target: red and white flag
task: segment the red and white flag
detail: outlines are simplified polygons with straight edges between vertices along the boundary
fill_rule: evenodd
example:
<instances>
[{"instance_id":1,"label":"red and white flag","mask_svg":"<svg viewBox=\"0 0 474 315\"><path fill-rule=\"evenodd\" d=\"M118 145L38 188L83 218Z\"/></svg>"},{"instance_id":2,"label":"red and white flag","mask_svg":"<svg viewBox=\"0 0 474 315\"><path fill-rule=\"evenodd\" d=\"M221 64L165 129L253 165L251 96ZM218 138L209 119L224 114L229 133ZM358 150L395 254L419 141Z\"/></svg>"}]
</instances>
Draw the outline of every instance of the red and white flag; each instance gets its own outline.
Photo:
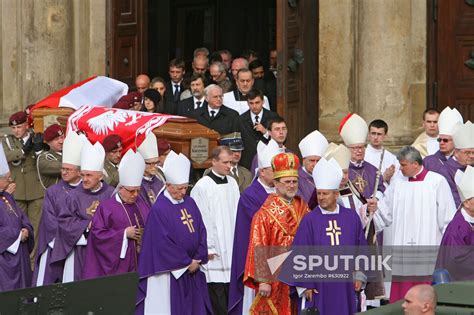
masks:
<instances>
[{"instance_id":1,"label":"red and white flag","mask_svg":"<svg viewBox=\"0 0 474 315\"><path fill-rule=\"evenodd\" d=\"M123 82L103 76L94 76L87 79L62 89L50 95L36 104L32 109L47 107L51 108L66 107L72 108L76 110L84 105L94 106L111 107L116 103L121 96L127 94L128 86Z\"/></svg>"},{"instance_id":2,"label":"red and white flag","mask_svg":"<svg viewBox=\"0 0 474 315\"><path fill-rule=\"evenodd\" d=\"M148 133L154 129L161 126L170 118L175 118L180 116L142 112L112 108L97 107L91 106L83 106L72 114L68 119L67 132L74 131L82 131L93 144L98 141L102 144L104 138L112 134L118 134L122 138L123 148L124 155L127 150L131 148L136 151L136 149L143 141Z\"/></svg>"}]
</instances>

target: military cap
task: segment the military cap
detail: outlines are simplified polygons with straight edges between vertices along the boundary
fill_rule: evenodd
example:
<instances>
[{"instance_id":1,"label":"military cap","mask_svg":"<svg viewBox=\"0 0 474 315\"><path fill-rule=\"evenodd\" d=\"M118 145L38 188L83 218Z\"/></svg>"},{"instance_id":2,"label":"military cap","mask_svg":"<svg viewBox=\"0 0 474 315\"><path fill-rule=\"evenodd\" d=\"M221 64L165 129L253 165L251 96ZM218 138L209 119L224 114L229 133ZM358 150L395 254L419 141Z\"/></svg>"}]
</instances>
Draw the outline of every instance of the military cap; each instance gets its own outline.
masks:
<instances>
[{"instance_id":1,"label":"military cap","mask_svg":"<svg viewBox=\"0 0 474 315\"><path fill-rule=\"evenodd\" d=\"M107 151L107 153L122 147L122 140L120 136L115 134L113 134L104 138L103 142L103 146L106 153Z\"/></svg>"},{"instance_id":2,"label":"military cap","mask_svg":"<svg viewBox=\"0 0 474 315\"><path fill-rule=\"evenodd\" d=\"M11 126L15 126L26 122L27 120L27 114L23 111L19 111L21 112L17 112L10 116L9 121L9 125Z\"/></svg>"},{"instance_id":3,"label":"military cap","mask_svg":"<svg viewBox=\"0 0 474 315\"><path fill-rule=\"evenodd\" d=\"M64 135L64 131L62 127L58 124L53 124L46 128L43 135L43 138L45 142L48 142L55 139L57 137Z\"/></svg>"},{"instance_id":4,"label":"military cap","mask_svg":"<svg viewBox=\"0 0 474 315\"><path fill-rule=\"evenodd\" d=\"M160 138L157 140L158 146L158 151L159 155L165 154L167 151L171 150L171 148L170 144L166 139Z\"/></svg>"},{"instance_id":5,"label":"military cap","mask_svg":"<svg viewBox=\"0 0 474 315\"><path fill-rule=\"evenodd\" d=\"M235 132L225 135L218 139L220 145L228 146L232 151L240 151L244 150L243 142L241 137L241 133L237 132Z\"/></svg>"}]
</instances>

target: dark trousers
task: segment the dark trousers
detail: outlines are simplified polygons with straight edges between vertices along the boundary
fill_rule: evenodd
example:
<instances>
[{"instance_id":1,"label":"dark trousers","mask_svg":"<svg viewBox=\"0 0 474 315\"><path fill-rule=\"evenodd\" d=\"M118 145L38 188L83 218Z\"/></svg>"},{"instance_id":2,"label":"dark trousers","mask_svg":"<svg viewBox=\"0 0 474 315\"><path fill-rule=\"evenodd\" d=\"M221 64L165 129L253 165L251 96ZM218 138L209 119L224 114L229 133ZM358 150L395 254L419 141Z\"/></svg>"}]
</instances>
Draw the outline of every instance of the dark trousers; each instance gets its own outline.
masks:
<instances>
[{"instance_id":1,"label":"dark trousers","mask_svg":"<svg viewBox=\"0 0 474 315\"><path fill-rule=\"evenodd\" d=\"M227 310L229 291L229 283L208 283L208 289L211 303L213 309L214 315L227 315Z\"/></svg>"}]
</instances>

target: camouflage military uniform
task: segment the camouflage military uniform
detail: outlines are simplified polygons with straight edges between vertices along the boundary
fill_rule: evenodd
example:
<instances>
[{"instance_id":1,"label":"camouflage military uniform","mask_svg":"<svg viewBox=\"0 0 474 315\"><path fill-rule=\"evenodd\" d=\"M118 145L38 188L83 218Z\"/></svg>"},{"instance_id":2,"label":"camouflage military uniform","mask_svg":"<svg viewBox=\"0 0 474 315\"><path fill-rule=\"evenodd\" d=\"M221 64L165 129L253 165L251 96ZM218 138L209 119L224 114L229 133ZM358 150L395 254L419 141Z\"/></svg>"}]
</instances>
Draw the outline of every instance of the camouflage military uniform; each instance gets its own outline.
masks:
<instances>
[{"instance_id":1,"label":"camouflage military uniform","mask_svg":"<svg viewBox=\"0 0 474 315\"><path fill-rule=\"evenodd\" d=\"M106 183L114 187L116 187L117 186L119 182L118 165L116 165L111 162L106 158L104 162L104 179Z\"/></svg>"},{"instance_id":2,"label":"camouflage military uniform","mask_svg":"<svg viewBox=\"0 0 474 315\"><path fill-rule=\"evenodd\" d=\"M5 135L2 142L3 147L10 169L11 174L16 186L15 191L13 195L18 205L25 213L28 217L33 227L34 231L35 249L38 238L38 228L41 216L42 202L44 194L44 190L39 180L36 164L37 157L33 150L27 154L24 154L22 149L23 145L22 140L16 138L12 135ZM31 138L34 132L29 131ZM33 260L35 250L33 250L32 254Z\"/></svg>"},{"instance_id":3,"label":"camouflage military uniform","mask_svg":"<svg viewBox=\"0 0 474 315\"><path fill-rule=\"evenodd\" d=\"M43 151L37 158L37 165L38 175L42 186L45 190L51 186L57 183L61 178L62 158L62 154L52 151Z\"/></svg>"}]
</instances>

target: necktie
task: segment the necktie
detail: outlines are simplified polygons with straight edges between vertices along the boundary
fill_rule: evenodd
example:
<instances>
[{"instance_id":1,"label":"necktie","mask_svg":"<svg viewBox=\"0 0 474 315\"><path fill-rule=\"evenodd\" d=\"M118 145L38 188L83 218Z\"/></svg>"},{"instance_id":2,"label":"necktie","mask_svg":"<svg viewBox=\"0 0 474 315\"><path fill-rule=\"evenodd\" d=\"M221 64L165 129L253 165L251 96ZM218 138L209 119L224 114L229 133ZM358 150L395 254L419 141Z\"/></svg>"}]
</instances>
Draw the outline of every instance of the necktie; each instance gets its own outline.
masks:
<instances>
[{"instance_id":1,"label":"necktie","mask_svg":"<svg viewBox=\"0 0 474 315\"><path fill-rule=\"evenodd\" d=\"M237 171L237 167L233 167L232 170L233 177L238 178Z\"/></svg>"},{"instance_id":2,"label":"necktie","mask_svg":"<svg viewBox=\"0 0 474 315\"><path fill-rule=\"evenodd\" d=\"M202 103L201 101L197 101L196 104L196 109L200 108Z\"/></svg>"},{"instance_id":3,"label":"necktie","mask_svg":"<svg viewBox=\"0 0 474 315\"><path fill-rule=\"evenodd\" d=\"M175 89L173 97L174 99L174 101L178 101L179 99L179 84L174 84Z\"/></svg>"},{"instance_id":4,"label":"necktie","mask_svg":"<svg viewBox=\"0 0 474 315\"><path fill-rule=\"evenodd\" d=\"M255 117L255 124L258 124L259 122L259 117L257 114Z\"/></svg>"},{"instance_id":5,"label":"necktie","mask_svg":"<svg viewBox=\"0 0 474 315\"><path fill-rule=\"evenodd\" d=\"M211 115L211 119L213 119L215 116L215 111L213 110L210 111Z\"/></svg>"}]
</instances>

